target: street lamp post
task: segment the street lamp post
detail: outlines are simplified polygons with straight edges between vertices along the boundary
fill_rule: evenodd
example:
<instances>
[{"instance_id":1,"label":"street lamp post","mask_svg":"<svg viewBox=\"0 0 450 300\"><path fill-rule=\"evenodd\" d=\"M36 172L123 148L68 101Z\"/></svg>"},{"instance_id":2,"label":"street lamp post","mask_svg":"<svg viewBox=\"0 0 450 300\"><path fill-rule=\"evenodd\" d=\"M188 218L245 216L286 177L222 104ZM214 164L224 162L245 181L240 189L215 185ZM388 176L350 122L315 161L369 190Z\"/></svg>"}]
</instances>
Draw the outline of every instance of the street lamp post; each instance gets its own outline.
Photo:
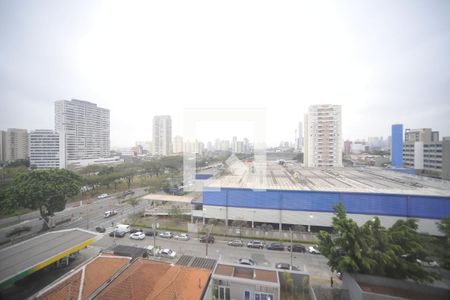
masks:
<instances>
[{"instance_id":1,"label":"street lamp post","mask_svg":"<svg viewBox=\"0 0 450 300\"><path fill-rule=\"evenodd\" d=\"M254 209L253 211L252 225L252 229L254 229L254 225L255 215L256 211Z\"/></svg>"},{"instance_id":2,"label":"street lamp post","mask_svg":"<svg viewBox=\"0 0 450 300\"><path fill-rule=\"evenodd\" d=\"M308 232L310 232L310 226L311 228L312 219L315 217L313 215L309 215L309 221L308 228Z\"/></svg>"}]
</instances>

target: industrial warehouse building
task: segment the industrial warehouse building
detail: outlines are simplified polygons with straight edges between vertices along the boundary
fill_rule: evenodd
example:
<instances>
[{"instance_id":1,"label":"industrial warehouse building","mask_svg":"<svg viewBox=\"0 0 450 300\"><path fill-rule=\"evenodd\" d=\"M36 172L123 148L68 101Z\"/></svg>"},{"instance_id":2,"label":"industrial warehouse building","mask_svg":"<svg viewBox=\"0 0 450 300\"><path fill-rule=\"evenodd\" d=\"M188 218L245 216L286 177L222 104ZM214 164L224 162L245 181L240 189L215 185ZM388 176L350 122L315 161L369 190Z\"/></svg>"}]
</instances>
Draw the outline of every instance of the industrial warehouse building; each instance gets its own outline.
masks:
<instances>
[{"instance_id":1,"label":"industrial warehouse building","mask_svg":"<svg viewBox=\"0 0 450 300\"><path fill-rule=\"evenodd\" d=\"M258 223L272 223L280 226L303 225L310 227L328 227L332 226L333 206L340 202L344 204L348 216L361 225L375 216L379 217L383 226L390 227L399 219L414 218L418 219L419 231L440 236L436 223L450 214L450 182L375 168L332 168L328 169L312 168L303 168L293 162L283 166L275 162L268 162L266 172L256 172L250 163L246 164L247 170L207 180L201 199L193 201L194 207L193 216L199 219L220 219L229 224L234 220L250 221L253 227Z\"/></svg>"}]
</instances>

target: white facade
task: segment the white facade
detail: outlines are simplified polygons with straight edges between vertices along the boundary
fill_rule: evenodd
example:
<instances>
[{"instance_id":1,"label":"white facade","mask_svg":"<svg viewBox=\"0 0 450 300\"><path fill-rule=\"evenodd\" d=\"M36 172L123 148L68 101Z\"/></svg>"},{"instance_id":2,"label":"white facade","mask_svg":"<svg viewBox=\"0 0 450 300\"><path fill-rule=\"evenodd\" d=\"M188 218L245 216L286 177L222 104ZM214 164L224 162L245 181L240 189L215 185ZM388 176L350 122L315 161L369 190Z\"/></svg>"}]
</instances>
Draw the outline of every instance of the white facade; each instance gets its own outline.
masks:
<instances>
[{"instance_id":1,"label":"white facade","mask_svg":"<svg viewBox=\"0 0 450 300\"><path fill-rule=\"evenodd\" d=\"M439 140L439 132L433 131L429 128L424 128L420 129L405 129L405 139L403 147L403 159L405 168L412 168L418 170L422 170L435 173L439 175L443 172L445 156L443 155L444 151L444 143Z\"/></svg>"},{"instance_id":2,"label":"white facade","mask_svg":"<svg viewBox=\"0 0 450 300\"><path fill-rule=\"evenodd\" d=\"M173 142L173 152L176 153L180 153L184 152L183 139L184 138L178 135L174 137Z\"/></svg>"},{"instance_id":3,"label":"white facade","mask_svg":"<svg viewBox=\"0 0 450 300\"><path fill-rule=\"evenodd\" d=\"M303 123L301 122L298 123L298 128L296 132L296 147L295 147L297 151L301 152L303 151L304 141L303 134L304 132L303 127Z\"/></svg>"},{"instance_id":4,"label":"white facade","mask_svg":"<svg viewBox=\"0 0 450 300\"><path fill-rule=\"evenodd\" d=\"M39 169L65 168L65 157L64 140L62 136L58 133L54 131L50 130L36 130L30 132L29 137L29 149L30 167Z\"/></svg>"},{"instance_id":5,"label":"white facade","mask_svg":"<svg viewBox=\"0 0 450 300\"><path fill-rule=\"evenodd\" d=\"M254 223L267 223L282 224L303 225L309 227L314 226L331 227L333 218L336 214L329 212L303 211L264 209L250 208L215 206L203 205L203 210L192 211L194 217L210 219L217 219L227 221L230 225L233 220L244 220L250 222L254 225ZM442 233L437 229L436 222L441 221L436 219L418 218L418 231L442 237ZM376 215L355 214L347 213L347 216L352 219L360 226L372 219ZM386 216L382 215L377 217L380 219L381 225L387 228L391 227L397 220L401 219L405 220L407 219L397 216Z\"/></svg>"},{"instance_id":6,"label":"white facade","mask_svg":"<svg viewBox=\"0 0 450 300\"><path fill-rule=\"evenodd\" d=\"M93 103L85 101L72 99L71 101L63 100L55 102L55 130L64 137L67 165L73 161L88 160L110 157L110 110L98 107Z\"/></svg>"},{"instance_id":7,"label":"white facade","mask_svg":"<svg viewBox=\"0 0 450 300\"><path fill-rule=\"evenodd\" d=\"M5 140L6 132L2 130L0 130L0 162L5 160L4 156L5 150L4 148L5 144Z\"/></svg>"},{"instance_id":8,"label":"white facade","mask_svg":"<svg viewBox=\"0 0 450 300\"><path fill-rule=\"evenodd\" d=\"M172 123L170 115L162 115L160 116L155 116L153 119L153 154L158 155L166 156L172 154Z\"/></svg>"},{"instance_id":9,"label":"white facade","mask_svg":"<svg viewBox=\"0 0 450 300\"><path fill-rule=\"evenodd\" d=\"M29 148L28 133L26 129L9 128L4 134L3 144L3 159L6 161L13 161L21 159L27 159L28 157Z\"/></svg>"},{"instance_id":10,"label":"white facade","mask_svg":"<svg viewBox=\"0 0 450 300\"><path fill-rule=\"evenodd\" d=\"M304 126L305 135L304 136L304 162L306 167L342 167L342 134L341 105L314 105L309 107L309 112L305 115Z\"/></svg>"}]
</instances>

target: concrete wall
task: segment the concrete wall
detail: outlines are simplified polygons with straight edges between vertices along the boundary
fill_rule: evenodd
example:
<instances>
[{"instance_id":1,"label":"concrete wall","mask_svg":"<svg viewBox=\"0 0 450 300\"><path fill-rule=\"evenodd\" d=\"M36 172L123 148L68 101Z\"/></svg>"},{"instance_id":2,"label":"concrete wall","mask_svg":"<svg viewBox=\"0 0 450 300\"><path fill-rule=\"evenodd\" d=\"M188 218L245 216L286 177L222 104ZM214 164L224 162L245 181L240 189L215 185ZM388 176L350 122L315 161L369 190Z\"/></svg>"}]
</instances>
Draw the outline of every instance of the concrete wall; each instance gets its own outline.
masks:
<instances>
[{"instance_id":1,"label":"concrete wall","mask_svg":"<svg viewBox=\"0 0 450 300\"><path fill-rule=\"evenodd\" d=\"M266 209L260 209L242 208L218 206L213 206L203 205L204 215L207 219L211 218L223 220L228 220L230 225L232 220L242 220L250 222L284 224L319 226L330 227L332 224L332 219L335 215L330 213L307 211L280 210ZM418 231L442 237L442 233L437 229L436 222L441 219L418 219ZM371 215L355 214L347 213L348 217L352 218L358 225L362 225L373 218L376 214ZM402 219L407 220L405 218L394 216L378 216L382 225L387 228L392 226L397 220ZM203 217L203 211L195 211L195 216Z\"/></svg>"},{"instance_id":2,"label":"concrete wall","mask_svg":"<svg viewBox=\"0 0 450 300\"><path fill-rule=\"evenodd\" d=\"M393 279L389 278L369 275L359 274L350 275L345 273L343 281L343 287L349 290L350 300L400 300L406 298L397 297L389 295L367 292L362 290L358 283L359 282L378 286L398 288L410 291L424 293L429 295L429 299L433 299L437 297L441 299L450 298L450 291L449 289L428 285L423 285L410 281Z\"/></svg>"}]
</instances>

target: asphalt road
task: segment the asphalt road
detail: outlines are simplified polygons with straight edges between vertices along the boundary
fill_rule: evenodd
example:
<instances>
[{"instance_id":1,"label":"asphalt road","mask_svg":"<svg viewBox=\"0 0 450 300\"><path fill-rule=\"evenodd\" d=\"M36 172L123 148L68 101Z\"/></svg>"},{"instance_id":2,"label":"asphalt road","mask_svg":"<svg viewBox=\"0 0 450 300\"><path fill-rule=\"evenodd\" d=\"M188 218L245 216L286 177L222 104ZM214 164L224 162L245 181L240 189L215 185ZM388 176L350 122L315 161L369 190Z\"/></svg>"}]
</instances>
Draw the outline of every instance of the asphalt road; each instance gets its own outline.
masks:
<instances>
[{"instance_id":1,"label":"asphalt road","mask_svg":"<svg viewBox=\"0 0 450 300\"><path fill-rule=\"evenodd\" d=\"M244 244L244 247L235 247L227 245L228 240L218 240L216 236L215 244L208 244L208 254L206 254L206 244L200 243L198 237L193 237L188 241L182 241L157 237L156 240L156 246L172 249L177 252L177 257L174 261L183 255L188 255L213 258L225 262L234 263L241 258L250 258L255 261L257 265L269 267L274 267L276 263L283 262L290 263L290 252L286 250L284 251L276 251L264 249L255 249L247 248ZM329 285L331 273L330 269L327 265L327 259L321 255L317 255L306 253L293 253L293 265L299 267L300 270L310 272L313 283L324 285ZM108 229L103 238L95 242L92 246L102 249L110 248L115 244L143 247L154 244L153 237L148 236L143 240L131 240L128 235L122 238L115 239L107 234L112 231L112 227ZM165 259L167 262L171 259Z\"/></svg>"},{"instance_id":2,"label":"asphalt road","mask_svg":"<svg viewBox=\"0 0 450 300\"><path fill-rule=\"evenodd\" d=\"M52 230L57 230L71 228L80 228L94 230L96 226L101 225L106 227L111 226L111 222L113 221L117 223L126 218L128 214L142 210L143 210L147 203L143 200L134 208L127 203L119 204L119 197L122 193L116 193L107 198L102 199L92 198L90 204L84 204L73 208L73 203L67 206L65 210L60 212L56 213L54 218L57 223L62 220L71 219L70 222L63 223L53 228ZM39 232L42 228L44 221L39 218L39 213L34 212L22 217L25 219L20 222L0 229L0 243L6 239L6 234L13 230L15 227L26 226L31 226L31 231L26 233L26 235ZM143 187L138 189L134 189L135 193L133 196L128 196L128 198L133 197L139 197L146 194ZM118 211L118 214L109 218L104 218L104 212L108 210L114 210ZM8 243L1 246L3 247L11 245Z\"/></svg>"}]
</instances>

